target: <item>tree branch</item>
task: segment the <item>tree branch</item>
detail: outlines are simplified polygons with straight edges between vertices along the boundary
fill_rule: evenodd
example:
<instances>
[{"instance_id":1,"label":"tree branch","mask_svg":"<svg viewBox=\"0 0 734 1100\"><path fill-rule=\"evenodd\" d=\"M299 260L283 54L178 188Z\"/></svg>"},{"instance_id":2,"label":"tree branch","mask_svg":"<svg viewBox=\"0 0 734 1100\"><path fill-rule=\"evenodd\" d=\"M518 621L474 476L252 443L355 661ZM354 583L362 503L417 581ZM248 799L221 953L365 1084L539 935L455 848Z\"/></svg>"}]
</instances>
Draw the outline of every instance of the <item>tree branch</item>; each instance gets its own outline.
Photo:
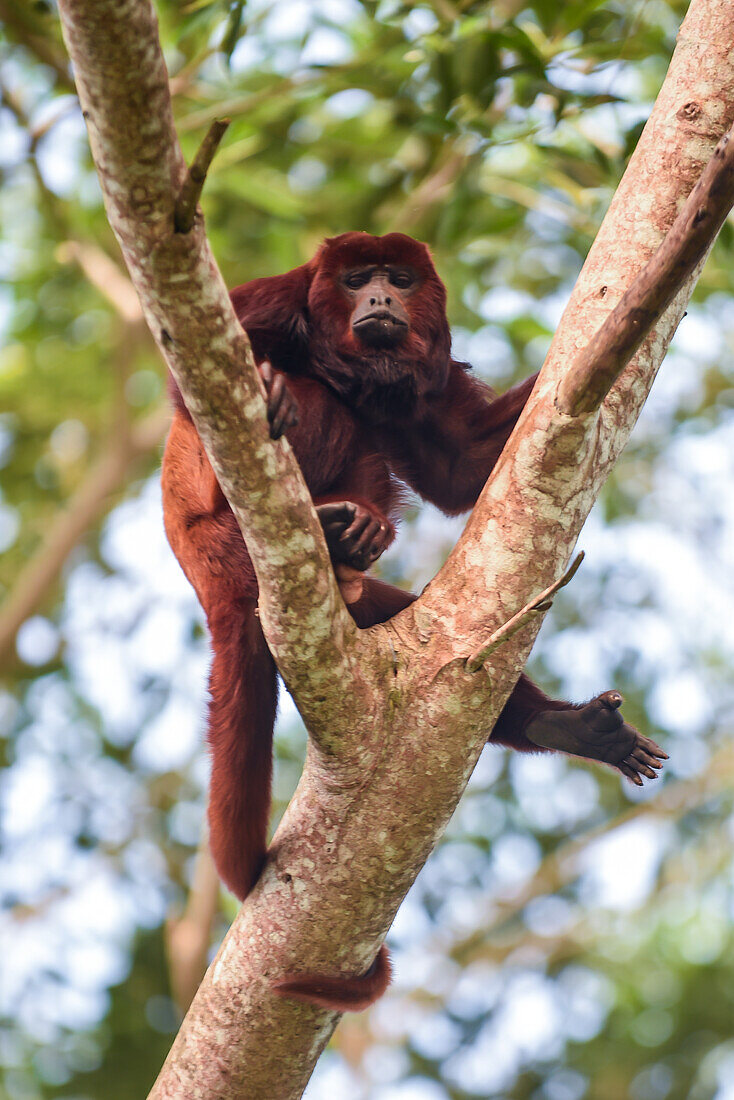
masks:
<instances>
[{"instance_id":1,"label":"tree branch","mask_svg":"<svg viewBox=\"0 0 734 1100\"><path fill-rule=\"evenodd\" d=\"M535 597L496 631L479 650L467 659L465 666L467 673L475 673L482 667L494 651L536 616L545 612L552 606L552 597L559 591L570 583L585 557L584 552L580 552L564 574Z\"/></svg>"},{"instance_id":2,"label":"tree branch","mask_svg":"<svg viewBox=\"0 0 734 1100\"><path fill-rule=\"evenodd\" d=\"M240 326L200 225L187 234L175 232L175 207L187 170L173 128L167 76L158 41L155 15L147 0L132 0L122 5L112 0L63 0L60 6L65 37L73 62L94 158L102 181L108 214L154 336L180 388L253 557L260 591L260 617L272 651L313 735L331 752L357 732L346 692L326 716L321 703L339 675L345 684L353 680L357 652L365 648L341 599L311 499L287 441L269 439L262 388L247 340Z\"/></svg>"},{"instance_id":3,"label":"tree branch","mask_svg":"<svg viewBox=\"0 0 734 1100\"><path fill-rule=\"evenodd\" d=\"M38 550L20 573L9 596L0 611L0 657L9 650L21 625L40 605L56 581L66 559L81 537L109 509L109 497L124 485L133 464L160 443L170 421L168 410L160 408L134 426L125 441L115 439L96 462L72 497L67 507L55 518Z\"/></svg>"},{"instance_id":4,"label":"tree branch","mask_svg":"<svg viewBox=\"0 0 734 1100\"><path fill-rule=\"evenodd\" d=\"M670 304L682 285L707 253L734 203L734 127L722 139L657 252L637 277L561 381L556 402L559 411L571 416L585 415L597 409L642 342Z\"/></svg>"},{"instance_id":5,"label":"tree branch","mask_svg":"<svg viewBox=\"0 0 734 1100\"><path fill-rule=\"evenodd\" d=\"M220 143L230 123L230 119L216 119L211 125L185 177L175 206L174 221L176 232L188 233L193 227L199 200L209 168Z\"/></svg>"},{"instance_id":6,"label":"tree branch","mask_svg":"<svg viewBox=\"0 0 734 1100\"><path fill-rule=\"evenodd\" d=\"M107 300L121 317L124 322L134 328L144 325L144 317L138 296L133 286L123 270L97 245L87 242L72 240L66 240L58 246L56 254L61 263L66 263L74 259L89 281Z\"/></svg>"},{"instance_id":7,"label":"tree branch","mask_svg":"<svg viewBox=\"0 0 734 1100\"><path fill-rule=\"evenodd\" d=\"M208 951L211 943L212 929L219 907L220 883L205 834L202 838L197 854L194 875L184 911L180 916L168 918L165 930L165 939L171 987L176 1004L183 1017L188 1009L206 971Z\"/></svg>"}]
</instances>

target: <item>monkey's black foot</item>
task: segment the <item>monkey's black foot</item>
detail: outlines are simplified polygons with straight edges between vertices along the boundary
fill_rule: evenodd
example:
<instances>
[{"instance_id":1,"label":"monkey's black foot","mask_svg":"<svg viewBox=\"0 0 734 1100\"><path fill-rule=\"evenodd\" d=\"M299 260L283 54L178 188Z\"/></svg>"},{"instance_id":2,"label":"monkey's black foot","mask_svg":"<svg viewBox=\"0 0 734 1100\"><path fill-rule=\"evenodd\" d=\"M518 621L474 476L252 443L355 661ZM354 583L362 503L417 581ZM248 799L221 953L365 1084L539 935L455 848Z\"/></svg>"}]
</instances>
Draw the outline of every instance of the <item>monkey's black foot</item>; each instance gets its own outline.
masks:
<instances>
[{"instance_id":1,"label":"monkey's black foot","mask_svg":"<svg viewBox=\"0 0 734 1100\"><path fill-rule=\"evenodd\" d=\"M267 416L270 427L270 435L273 440L281 437L287 429L298 423L298 403L288 388L283 373L274 370L270 362L266 360L258 368L266 390L267 400Z\"/></svg>"},{"instance_id":2,"label":"monkey's black foot","mask_svg":"<svg viewBox=\"0 0 734 1100\"><path fill-rule=\"evenodd\" d=\"M525 734L534 744L542 747L600 761L618 769L639 787L643 785L643 776L653 780L658 777L656 769L662 768L662 761L669 758L652 740L642 735L633 727L625 722L619 709L624 701L617 691L606 691L579 709L541 711L526 727Z\"/></svg>"},{"instance_id":3,"label":"monkey's black foot","mask_svg":"<svg viewBox=\"0 0 734 1100\"><path fill-rule=\"evenodd\" d=\"M349 501L322 503L316 509L323 528L332 561L336 564L345 564L360 571L366 570L384 551L393 539L393 527L382 517L364 505Z\"/></svg>"}]
</instances>

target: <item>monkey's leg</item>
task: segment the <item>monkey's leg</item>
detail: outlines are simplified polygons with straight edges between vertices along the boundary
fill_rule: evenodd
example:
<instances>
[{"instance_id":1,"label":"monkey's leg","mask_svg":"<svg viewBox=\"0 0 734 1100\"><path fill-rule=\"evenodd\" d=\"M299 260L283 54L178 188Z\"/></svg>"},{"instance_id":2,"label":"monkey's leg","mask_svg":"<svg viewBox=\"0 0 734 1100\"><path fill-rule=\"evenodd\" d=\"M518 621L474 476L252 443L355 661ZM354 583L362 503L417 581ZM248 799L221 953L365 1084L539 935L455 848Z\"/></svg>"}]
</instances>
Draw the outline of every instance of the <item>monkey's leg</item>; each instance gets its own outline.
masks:
<instances>
[{"instance_id":1,"label":"monkey's leg","mask_svg":"<svg viewBox=\"0 0 734 1100\"><path fill-rule=\"evenodd\" d=\"M617 691L604 692L586 704L574 704L550 698L523 673L498 719L489 740L524 752L558 751L602 762L616 768L638 785L642 785L642 776L654 779L667 756L656 744L625 722L619 709L623 699ZM412 594L370 578L365 578L361 599L347 607L359 626L363 628L386 621L416 599Z\"/></svg>"},{"instance_id":2,"label":"monkey's leg","mask_svg":"<svg viewBox=\"0 0 734 1100\"><path fill-rule=\"evenodd\" d=\"M347 608L359 627L364 628L387 621L418 598L409 592L369 577L364 577L362 584L362 595L358 601L348 604Z\"/></svg>"},{"instance_id":3,"label":"monkey's leg","mask_svg":"<svg viewBox=\"0 0 734 1100\"><path fill-rule=\"evenodd\" d=\"M510 746L521 751L558 751L602 762L616 768L638 785L642 785L642 775L654 780L667 755L652 740L643 736L632 726L625 722L619 709L623 701L621 695L615 691L604 692L586 704L573 704L549 698L523 673L495 726L489 741Z\"/></svg>"}]
</instances>

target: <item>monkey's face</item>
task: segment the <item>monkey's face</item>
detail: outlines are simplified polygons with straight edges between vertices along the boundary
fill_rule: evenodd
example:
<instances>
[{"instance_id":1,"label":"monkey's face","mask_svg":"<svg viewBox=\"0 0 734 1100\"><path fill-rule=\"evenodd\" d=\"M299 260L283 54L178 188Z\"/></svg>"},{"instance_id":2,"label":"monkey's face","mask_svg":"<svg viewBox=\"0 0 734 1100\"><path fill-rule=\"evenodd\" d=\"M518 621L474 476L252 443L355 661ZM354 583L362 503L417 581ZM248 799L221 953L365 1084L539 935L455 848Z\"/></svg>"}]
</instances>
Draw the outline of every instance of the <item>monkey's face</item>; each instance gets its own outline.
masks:
<instances>
[{"instance_id":1,"label":"monkey's face","mask_svg":"<svg viewBox=\"0 0 734 1100\"><path fill-rule=\"evenodd\" d=\"M410 330L410 317L406 304L416 287L416 274L410 267L389 265L383 268L377 264L347 269L339 274L339 281L344 292L354 304L349 321L351 333L368 348L394 348L405 340Z\"/></svg>"},{"instance_id":2,"label":"monkey's face","mask_svg":"<svg viewBox=\"0 0 734 1100\"><path fill-rule=\"evenodd\" d=\"M445 291L425 246L401 233L378 238L363 233L349 233L326 242L314 260L308 303L311 360L317 372L356 409L381 420L410 414L425 393L440 391L445 383L449 367L450 337L445 309Z\"/></svg>"}]
</instances>

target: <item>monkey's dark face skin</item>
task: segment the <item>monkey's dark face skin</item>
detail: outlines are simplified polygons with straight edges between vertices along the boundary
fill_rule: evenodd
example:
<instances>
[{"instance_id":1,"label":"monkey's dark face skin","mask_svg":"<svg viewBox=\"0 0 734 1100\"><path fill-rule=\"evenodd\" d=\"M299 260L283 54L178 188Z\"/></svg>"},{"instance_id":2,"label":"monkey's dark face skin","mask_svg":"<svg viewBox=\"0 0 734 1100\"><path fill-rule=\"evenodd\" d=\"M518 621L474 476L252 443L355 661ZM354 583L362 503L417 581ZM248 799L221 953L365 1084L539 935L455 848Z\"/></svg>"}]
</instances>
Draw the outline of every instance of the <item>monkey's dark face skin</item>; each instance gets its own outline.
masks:
<instances>
[{"instance_id":1,"label":"monkey's dark face skin","mask_svg":"<svg viewBox=\"0 0 734 1100\"><path fill-rule=\"evenodd\" d=\"M411 269L393 266L382 268L375 264L343 272L339 281L344 291L353 303L350 325L352 333L367 348L395 348L407 338L410 328L410 317L406 305L411 295L416 289L416 276Z\"/></svg>"},{"instance_id":2,"label":"monkey's dark face skin","mask_svg":"<svg viewBox=\"0 0 734 1100\"><path fill-rule=\"evenodd\" d=\"M366 418L379 423L411 417L425 395L443 391L450 371L450 334L446 317L446 292L425 246L400 233L377 238L363 233L349 233L325 242L312 263L314 267L308 298L309 352L316 371L348 404Z\"/></svg>"}]
</instances>

